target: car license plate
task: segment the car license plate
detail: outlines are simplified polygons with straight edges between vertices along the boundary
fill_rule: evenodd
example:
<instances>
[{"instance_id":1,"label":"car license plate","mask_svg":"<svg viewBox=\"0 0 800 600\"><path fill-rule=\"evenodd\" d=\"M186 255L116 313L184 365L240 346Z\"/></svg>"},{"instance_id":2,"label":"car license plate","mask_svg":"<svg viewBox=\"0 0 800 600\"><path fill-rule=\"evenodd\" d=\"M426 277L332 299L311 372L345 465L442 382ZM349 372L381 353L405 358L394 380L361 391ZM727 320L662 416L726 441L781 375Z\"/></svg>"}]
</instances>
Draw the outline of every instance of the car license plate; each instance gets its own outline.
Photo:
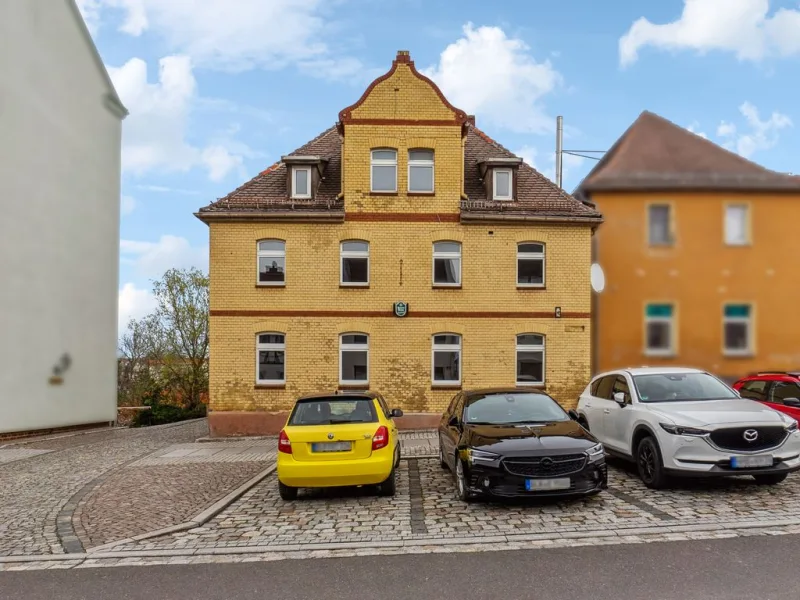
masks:
<instances>
[{"instance_id":1,"label":"car license plate","mask_svg":"<svg viewBox=\"0 0 800 600\"><path fill-rule=\"evenodd\" d=\"M323 443L312 443L312 452L346 452L351 450L351 442L327 442Z\"/></svg>"},{"instance_id":2,"label":"car license plate","mask_svg":"<svg viewBox=\"0 0 800 600\"><path fill-rule=\"evenodd\" d=\"M769 467L773 465L773 455L757 455L755 456L732 456L730 460L731 467L735 469L740 469L764 467Z\"/></svg>"},{"instance_id":3,"label":"car license plate","mask_svg":"<svg viewBox=\"0 0 800 600\"><path fill-rule=\"evenodd\" d=\"M546 479L526 480L526 491L548 491L568 489L571 487L571 482L570 478L559 478L555 479Z\"/></svg>"}]
</instances>

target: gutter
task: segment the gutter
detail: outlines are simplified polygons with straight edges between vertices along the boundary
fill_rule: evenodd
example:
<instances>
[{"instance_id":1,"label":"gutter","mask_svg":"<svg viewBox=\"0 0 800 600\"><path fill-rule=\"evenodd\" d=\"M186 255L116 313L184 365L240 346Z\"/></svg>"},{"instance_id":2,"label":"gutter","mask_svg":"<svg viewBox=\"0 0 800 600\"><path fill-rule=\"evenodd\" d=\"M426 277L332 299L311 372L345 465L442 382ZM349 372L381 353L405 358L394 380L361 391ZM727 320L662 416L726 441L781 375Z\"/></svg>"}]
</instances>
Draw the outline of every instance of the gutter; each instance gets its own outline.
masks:
<instances>
[{"instance_id":1,"label":"gutter","mask_svg":"<svg viewBox=\"0 0 800 600\"><path fill-rule=\"evenodd\" d=\"M344 222L346 214L342 211L301 212L293 211L259 211L237 212L199 212L193 213L195 217L207 224L213 222L250 222L254 221L297 222Z\"/></svg>"},{"instance_id":2,"label":"gutter","mask_svg":"<svg viewBox=\"0 0 800 600\"><path fill-rule=\"evenodd\" d=\"M551 216L516 214L469 213L461 212L461 222L485 223L504 222L522 222L545 223L567 223L596 226L604 222L603 217L585 217Z\"/></svg>"}]
</instances>

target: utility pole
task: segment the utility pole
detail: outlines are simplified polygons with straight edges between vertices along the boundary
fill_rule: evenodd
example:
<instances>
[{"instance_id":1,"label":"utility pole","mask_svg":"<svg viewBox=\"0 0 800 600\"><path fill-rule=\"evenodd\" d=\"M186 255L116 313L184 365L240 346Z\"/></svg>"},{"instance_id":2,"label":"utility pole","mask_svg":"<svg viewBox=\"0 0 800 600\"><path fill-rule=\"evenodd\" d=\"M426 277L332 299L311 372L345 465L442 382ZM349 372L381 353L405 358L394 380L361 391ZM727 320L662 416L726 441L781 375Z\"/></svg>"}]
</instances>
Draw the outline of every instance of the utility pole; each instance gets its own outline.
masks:
<instances>
[{"instance_id":1,"label":"utility pole","mask_svg":"<svg viewBox=\"0 0 800 600\"><path fill-rule=\"evenodd\" d=\"M563 116L557 116L556 146L555 169L556 185L560 188L562 188L562 173L563 171L562 166L563 144Z\"/></svg>"}]
</instances>

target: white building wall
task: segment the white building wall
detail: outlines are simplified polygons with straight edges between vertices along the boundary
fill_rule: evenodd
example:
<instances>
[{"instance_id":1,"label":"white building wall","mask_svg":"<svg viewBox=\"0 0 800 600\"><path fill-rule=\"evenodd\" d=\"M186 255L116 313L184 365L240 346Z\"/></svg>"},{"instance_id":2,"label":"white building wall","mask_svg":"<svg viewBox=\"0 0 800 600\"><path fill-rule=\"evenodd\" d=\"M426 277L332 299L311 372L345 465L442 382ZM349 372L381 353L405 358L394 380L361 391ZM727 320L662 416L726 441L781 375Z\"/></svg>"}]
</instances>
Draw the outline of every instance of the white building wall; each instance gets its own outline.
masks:
<instances>
[{"instance_id":1,"label":"white building wall","mask_svg":"<svg viewBox=\"0 0 800 600\"><path fill-rule=\"evenodd\" d=\"M116 382L121 116L109 107L108 95L113 92L69 0L0 0L0 433L115 421L116 417ZM49 383L54 367L65 353L72 360L60 386Z\"/></svg>"}]
</instances>

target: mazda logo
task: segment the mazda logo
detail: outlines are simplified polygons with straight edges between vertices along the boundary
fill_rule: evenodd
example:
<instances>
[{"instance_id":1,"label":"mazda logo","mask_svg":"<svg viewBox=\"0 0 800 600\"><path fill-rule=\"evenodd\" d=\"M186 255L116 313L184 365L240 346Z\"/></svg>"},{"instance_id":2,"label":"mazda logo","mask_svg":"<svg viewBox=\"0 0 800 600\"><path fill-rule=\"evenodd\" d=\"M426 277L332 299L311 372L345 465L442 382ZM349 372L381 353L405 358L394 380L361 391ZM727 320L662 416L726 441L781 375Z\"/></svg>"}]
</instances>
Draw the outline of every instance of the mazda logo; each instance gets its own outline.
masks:
<instances>
[{"instance_id":1,"label":"mazda logo","mask_svg":"<svg viewBox=\"0 0 800 600\"><path fill-rule=\"evenodd\" d=\"M553 465L553 459L549 457L545 457L541 459L540 464L545 467L549 467Z\"/></svg>"},{"instance_id":2,"label":"mazda logo","mask_svg":"<svg viewBox=\"0 0 800 600\"><path fill-rule=\"evenodd\" d=\"M743 436L744 440L748 442L754 442L758 437L758 431L754 429L749 429L744 431Z\"/></svg>"},{"instance_id":3,"label":"mazda logo","mask_svg":"<svg viewBox=\"0 0 800 600\"><path fill-rule=\"evenodd\" d=\"M328 439L332 440L333 438L334 440L334 433L328 433L327 435Z\"/></svg>"}]
</instances>

